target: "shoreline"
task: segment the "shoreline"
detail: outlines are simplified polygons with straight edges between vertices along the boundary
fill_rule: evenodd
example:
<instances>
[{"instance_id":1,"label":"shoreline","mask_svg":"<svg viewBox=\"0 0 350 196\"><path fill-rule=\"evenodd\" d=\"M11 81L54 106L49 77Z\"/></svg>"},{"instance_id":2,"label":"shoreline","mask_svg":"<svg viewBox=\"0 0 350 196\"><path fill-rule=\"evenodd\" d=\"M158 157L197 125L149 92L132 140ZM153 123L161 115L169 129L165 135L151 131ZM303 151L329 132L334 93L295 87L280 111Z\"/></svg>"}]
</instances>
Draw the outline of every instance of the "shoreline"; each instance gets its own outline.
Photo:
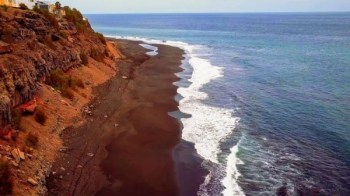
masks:
<instances>
[{"instance_id":1,"label":"shoreline","mask_svg":"<svg viewBox=\"0 0 350 196\"><path fill-rule=\"evenodd\" d=\"M180 151L174 153L181 139L180 121L167 114L178 110L178 103L175 99L177 88L173 83L180 80L175 74L183 70L180 66L184 51L175 47L163 45L157 45L159 54L155 56L145 55L148 50L139 45L141 42L126 40L109 39L117 44L118 48L126 58L118 62L119 72L107 82L94 89L94 94L98 96L89 105L93 108L91 116L86 116L86 123L78 128L66 129L63 134L64 141L67 151L60 154L53 167L53 172L48 179L48 194L88 195L108 195L112 194L125 195L188 195L199 189L199 184L190 186L182 181L185 171L191 171L180 165ZM182 153L192 154L194 152L183 151ZM196 163L191 168L201 166Z\"/></svg>"}]
</instances>

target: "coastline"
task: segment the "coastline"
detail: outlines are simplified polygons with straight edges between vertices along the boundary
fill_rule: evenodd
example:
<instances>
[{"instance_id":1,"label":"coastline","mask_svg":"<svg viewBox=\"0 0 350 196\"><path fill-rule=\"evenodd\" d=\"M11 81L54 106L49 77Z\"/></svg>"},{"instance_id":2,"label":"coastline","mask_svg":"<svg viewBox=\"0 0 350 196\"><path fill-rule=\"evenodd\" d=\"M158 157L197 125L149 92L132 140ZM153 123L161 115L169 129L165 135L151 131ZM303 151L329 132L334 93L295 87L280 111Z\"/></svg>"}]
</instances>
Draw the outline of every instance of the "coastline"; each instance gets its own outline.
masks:
<instances>
[{"instance_id":1,"label":"coastline","mask_svg":"<svg viewBox=\"0 0 350 196\"><path fill-rule=\"evenodd\" d=\"M119 49L126 59L118 61L118 73L107 82L94 89L95 98L90 104L92 111L92 116L85 116L86 122L80 127L66 129L63 133L63 138L66 151L60 154L52 169L53 172L48 179L48 193L54 195L58 194L81 195L109 195L113 194L124 195L186 195L197 192L200 184L197 175L186 179L193 179L197 177L197 181L191 182L192 186L181 180L186 171L192 171L187 167L179 166L181 152L173 153L176 146L180 143L181 137L180 123L178 119L171 117L168 113L178 110L178 103L175 99L177 88L173 83L180 79L174 74L183 70L180 66L184 51L175 47L163 45L155 45L158 49L158 56L147 56L148 50L139 45L142 42L134 41L109 39L117 44ZM195 168L200 166L199 161L195 164L188 167ZM187 151L181 153L193 154Z\"/></svg>"}]
</instances>

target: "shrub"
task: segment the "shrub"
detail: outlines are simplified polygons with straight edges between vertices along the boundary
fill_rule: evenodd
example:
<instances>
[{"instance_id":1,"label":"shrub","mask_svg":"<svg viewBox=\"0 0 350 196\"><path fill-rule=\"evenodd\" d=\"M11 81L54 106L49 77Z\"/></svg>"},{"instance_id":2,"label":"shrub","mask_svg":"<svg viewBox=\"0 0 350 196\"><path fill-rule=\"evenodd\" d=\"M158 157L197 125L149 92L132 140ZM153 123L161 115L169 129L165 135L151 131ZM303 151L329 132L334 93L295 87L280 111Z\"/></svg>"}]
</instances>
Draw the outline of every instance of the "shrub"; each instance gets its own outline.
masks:
<instances>
[{"instance_id":1,"label":"shrub","mask_svg":"<svg viewBox=\"0 0 350 196\"><path fill-rule=\"evenodd\" d=\"M29 9L24 3L20 3L19 6L20 9L24 10L28 10Z\"/></svg>"},{"instance_id":2,"label":"shrub","mask_svg":"<svg viewBox=\"0 0 350 196\"><path fill-rule=\"evenodd\" d=\"M88 56L84 53L80 53L80 58L82 62L82 64L87 65L88 65Z\"/></svg>"},{"instance_id":3,"label":"shrub","mask_svg":"<svg viewBox=\"0 0 350 196\"><path fill-rule=\"evenodd\" d=\"M34 134L30 132L27 136L26 139L26 145L29 147L36 147L39 141L38 135L36 134Z\"/></svg>"},{"instance_id":4,"label":"shrub","mask_svg":"<svg viewBox=\"0 0 350 196\"><path fill-rule=\"evenodd\" d=\"M82 80L80 79L75 78L71 76L66 75L62 70L58 69L56 70L54 70L47 79L46 82L47 84L52 86L54 88L61 91L63 97L65 97L69 99L74 99L74 93L72 89L74 89L77 87L84 88L85 86Z\"/></svg>"},{"instance_id":5,"label":"shrub","mask_svg":"<svg viewBox=\"0 0 350 196\"><path fill-rule=\"evenodd\" d=\"M74 93L71 88L65 88L62 92L62 96L72 100L74 99Z\"/></svg>"},{"instance_id":6,"label":"shrub","mask_svg":"<svg viewBox=\"0 0 350 196\"><path fill-rule=\"evenodd\" d=\"M95 33L99 40L105 45L106 45L106 40L103 34L97 32Z\"/></svg>"},{"instance_id":7,"label":"shrub","mask_svg":"<svg viewBox=\"0 0 350 196\"><path fill-rule=\"evenodd\" d=\"M54 15L49 12L49 11L45 9L41 9L36 6L33 7L33 11L34 11L42 15L57 29L59 29L59 25L58 21Z\"/></svg>"},{"instance_id":8,"label":"shrub","mask_svg":"<svg viewBox=\"0 0 350 196\"><path fill-rule=\"evenodd\" d=\"M78 32L82 33L86 32L86 28L87 30L86 26L83 25L85 24L83 24L79 21L80 22L76 22L75 25L78 31Z\"/></svg>"},{"instance_id":9,"label":"shrub","mask_svg":"<svg viewBox=\"0 0 350 196\"><path fill-rule=\"evenodd\" d=\"M68 84L68 82L64 72L60 69L57 69L53 71L47 79L46 83L52 86L53 87L58 90L63 91L63 89L67 88Z\"/></svg>"},{"instance_id":10,"label":"shrub","mask_svg":"<svg viewBox=\"0 0 350 196\"><path fill-rule=\"evenodd\" d=\"M71 9L70 7L66 6L62 8L64 10L66 14L65 17L68 21L73 23L79 32L83 33L85 32L91 27L88 21L84 19L82 14L76 9L75 8Z\"/></svg>"},{"instance_id":11,"label":"shrub","mask_svg":"<svg viewBox=\"0 0 350 196\"><path fill-rule=\"evenodd\" d=\"M60 31L59 34L60 36L66 39L68 39L68 36L66 32L62 31Z\"/></svg>"},{"instance_id":12,"label":"shrub","mask_svg":"<svg viewBox=\"0 0 350 196\"><path fill-rule=\"evenodd\" d=\"M11 172L10 167L8 162L4 160L0 160L0 195L12 195L13 185L13 180L11 177Z\"/></svg>"},{"instance_id":13,"label":"shrub","mask_svg":"<svg viewBox=\"0 0 350 196\"><path fill-rule=\"evenodd\" d=\"M44 125L46 123L47 119L47 117L43 110L37 110L35 114L35 119L39 124Z\"/></svg>"},{"instance_id":14,"label":"shrub","mask_svg":"<svg viewBox=\"0 0 350 196\"><path fill-rule=\"evenodd\" d=\"M78 87L83 88L85 87L83 81L80 79L74 78L76 77L68 76L68 87L75 90L77 86Z\"/></svg>"},{"instance_id":15,"label":"shrub","mask_svg":"<svg viewBox=\"0 0 350 196\"><path fill-rule=\"evenodd\" d=\"M41 11L39 7L35 5L32 9L33 11L38 13L41 14Z\"/></svg>"},{"instance_id":16,"label":"shrub","mask_svg":"<svg viewBox=\"0 0 350 196\"><path fill-rule=\"evenodd\" d=\"M83 20L83 16L82 15L78 10L74 8L72 9L68 6L64 6L63 9L64 10L66 14L65 18L69 21L74 23L75 25L78 22Z\"/></svg>"}]
</instances>

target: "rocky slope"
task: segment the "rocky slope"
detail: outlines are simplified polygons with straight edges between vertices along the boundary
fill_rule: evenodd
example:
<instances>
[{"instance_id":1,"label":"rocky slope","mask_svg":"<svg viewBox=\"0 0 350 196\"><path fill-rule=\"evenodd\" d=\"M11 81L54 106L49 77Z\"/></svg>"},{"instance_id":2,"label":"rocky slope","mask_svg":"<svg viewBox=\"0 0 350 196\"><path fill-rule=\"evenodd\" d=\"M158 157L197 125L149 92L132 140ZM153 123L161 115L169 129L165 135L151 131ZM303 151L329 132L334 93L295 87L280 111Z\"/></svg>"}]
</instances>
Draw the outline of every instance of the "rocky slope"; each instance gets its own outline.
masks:
<instances>
[{"instance_id":1,"label":"rocky slope","mask_svg":"<svg viewBox=\"0 0 350 196\"><path fill-rule=\"evenodd\" d=\"M73 12L70 17L58 19L47 13L39 11L24 10L13 8L4 9L0 7L0 128L10 123L11 119L11 109L32 99L38 88L38 82L44 81L53 70L60 69L66 71L74 67L82 66L84 58L92 57L100 62L107 54L106 47L103 39L92 30L88 22L84 20L78 11Z\"/></svg>"}]
</instances>

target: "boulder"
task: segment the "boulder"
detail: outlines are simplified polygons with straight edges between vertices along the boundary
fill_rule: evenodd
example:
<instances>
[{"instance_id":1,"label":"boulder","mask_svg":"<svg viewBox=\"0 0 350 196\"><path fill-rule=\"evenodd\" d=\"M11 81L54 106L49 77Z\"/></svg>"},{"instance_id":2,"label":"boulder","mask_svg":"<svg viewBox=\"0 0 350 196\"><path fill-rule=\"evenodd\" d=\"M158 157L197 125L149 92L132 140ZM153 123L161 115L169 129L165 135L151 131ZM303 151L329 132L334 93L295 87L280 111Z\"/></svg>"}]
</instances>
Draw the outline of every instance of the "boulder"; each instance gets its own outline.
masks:
<instances>
[{"instance_id":1,"label":"boulder","mask_svg":"<svg viewBox=\"0 0 350 196\"><path fill-rule=\"evenodd\" d=\"M24 152L23 152L19 150L19 156L21 160L25 160L25 156Z\"/></svg>"},{"instance_id":2,"label":"boulder","mask_svg":"<svg viewBox=\"0 0 350 196\"><path fill-rule=\"evenodd\" d=\"M32 115L35 111L37 106L37 102L35 98L33 98L35 99L31 101L21 105L20 108L23 111L21 112L27 113L31 113Z\"/></svg>"},{"instance_id":3,"label":"boulder","mask_svg":"<svg viewBox=\"0 0 350 196\"><path fill-rule=\"evenodd\" d=\"M20 150L17 148L16 148L12 150L11 153L11 154L15 160L16 163L19 163L21 159L20 156Z\"/></svg>"},{"instance_id":4,"label":"boulder","mask_svg":"<svg viewBox=\"0 0 350 196\"><path fill-rule=\"evenodd\" d=\"M38 182L32 178L28 178L27 183L28 181L31 185L35 186L38 185Z\"/></svg>"}]
</instances>

